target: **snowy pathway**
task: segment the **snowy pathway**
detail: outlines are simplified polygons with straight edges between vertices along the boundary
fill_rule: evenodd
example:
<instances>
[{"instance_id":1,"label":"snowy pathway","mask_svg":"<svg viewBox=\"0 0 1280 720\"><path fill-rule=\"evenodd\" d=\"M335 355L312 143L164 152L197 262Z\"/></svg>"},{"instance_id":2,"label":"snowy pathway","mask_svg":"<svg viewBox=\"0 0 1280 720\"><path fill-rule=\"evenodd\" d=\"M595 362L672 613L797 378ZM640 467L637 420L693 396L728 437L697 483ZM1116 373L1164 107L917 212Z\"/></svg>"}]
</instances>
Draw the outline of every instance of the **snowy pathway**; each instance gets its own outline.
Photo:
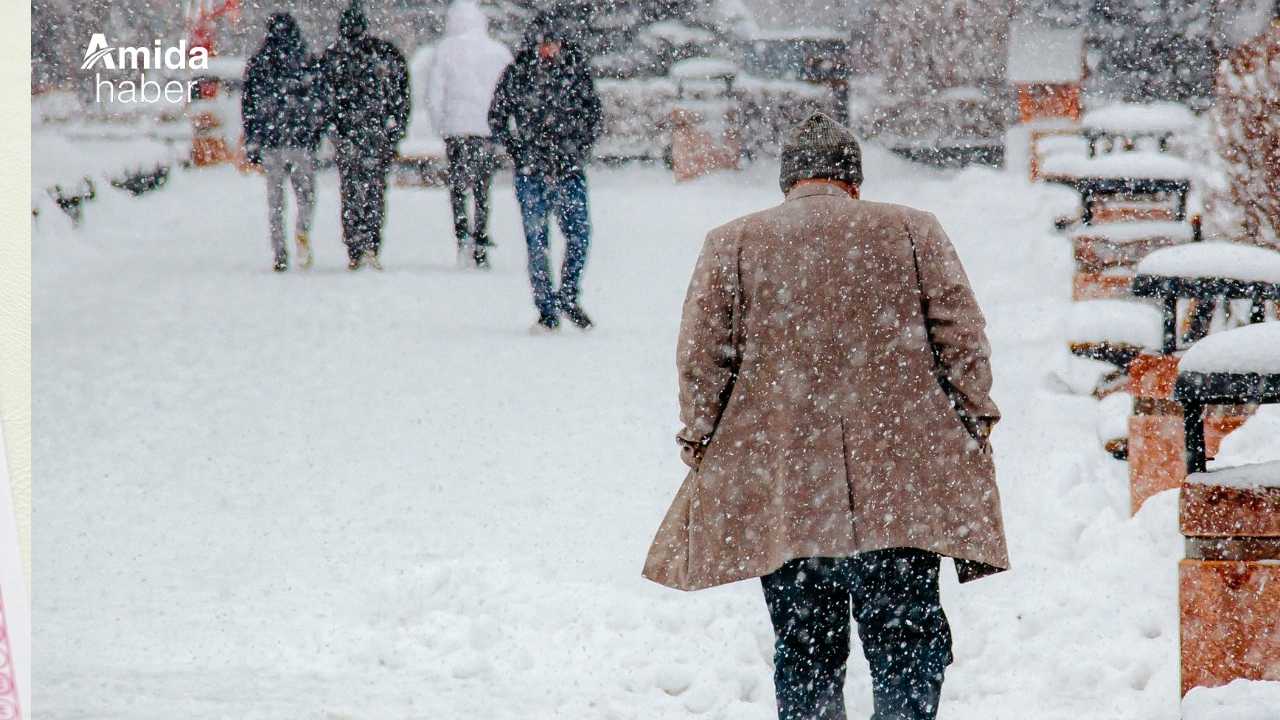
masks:
<instances>
[{"instance_id":1,"label":"snowy pathway","mask_svg":"<svg viewBox=\"0 0 1280 720\"><path fill-rule=\"evenodd\" d=\"M496 268L490 275L454 271L444 192L393 189L384 274L347 274L338 240L335 178L321 178L317 268L309 274L270 274L261 182L224 170L178 173L163 191L135 200L110 190L86 210L86 227L74 231L52 215L35 226L35 414L41 536L39 717L54 719L292 718L773 718L769 627L757 583L688 595L654 586L638 576L648 542L683 474L672 441L677 422L672 347L685 285L704 231L730 217L779 201L774 174L762 168L675 189L664 172L637 169L592 171L594 240L584 302L601 327L594 333L534 338L517 216L509 184L496 187ZM1124 469L1096 449L1092 402L1058 393L1045 377L1060 356L1069 277L1068 249L1048 236L1063 196L989 170L934 175L871 151L866 196L936 211L959 249L990 319L998 399L1006 415L994 438L1015 571L962 588L948 569L944 597L957 640L940 720L1177 718L1175 507L1167 494L1129 521ZM856 651L847 688L852 718L870 714L865 665Z\"/></svg>"}]
</instances>

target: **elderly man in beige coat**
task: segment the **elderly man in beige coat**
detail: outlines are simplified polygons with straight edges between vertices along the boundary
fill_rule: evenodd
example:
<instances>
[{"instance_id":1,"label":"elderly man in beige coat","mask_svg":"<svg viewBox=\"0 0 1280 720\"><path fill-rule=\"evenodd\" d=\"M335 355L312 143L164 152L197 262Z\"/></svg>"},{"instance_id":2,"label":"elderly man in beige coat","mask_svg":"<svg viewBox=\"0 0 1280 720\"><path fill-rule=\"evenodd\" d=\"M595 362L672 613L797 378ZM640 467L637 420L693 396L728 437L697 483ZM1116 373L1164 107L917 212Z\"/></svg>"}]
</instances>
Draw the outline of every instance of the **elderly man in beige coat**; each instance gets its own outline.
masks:
<instances>
[{"instance_id":1,"label":"elderly man in beige coat","mask_svg":"<svg viewBox=\"0 0 1280 720\"><path fill-rule=\"evenodd\" d=\"M783 147L781 182L785 202L711 230L706 239L685 300L677 357L683 429L677 437L689 473L658 531L643 570L646 578L687 591L760 576L776 635L775 682L780 719L844 718L843 685L852 611L871 668L876 720L934 719L945 668L951 661L951 636L938 593L940 556L953 557L962 582L1007 569L1008 561L989 436L1000 414L989 396L991 376L984 320L957 255L935 216L924 211L860 200L861 150L851 132L818 113L793 131Z\"/></svg>"}]
</instances>

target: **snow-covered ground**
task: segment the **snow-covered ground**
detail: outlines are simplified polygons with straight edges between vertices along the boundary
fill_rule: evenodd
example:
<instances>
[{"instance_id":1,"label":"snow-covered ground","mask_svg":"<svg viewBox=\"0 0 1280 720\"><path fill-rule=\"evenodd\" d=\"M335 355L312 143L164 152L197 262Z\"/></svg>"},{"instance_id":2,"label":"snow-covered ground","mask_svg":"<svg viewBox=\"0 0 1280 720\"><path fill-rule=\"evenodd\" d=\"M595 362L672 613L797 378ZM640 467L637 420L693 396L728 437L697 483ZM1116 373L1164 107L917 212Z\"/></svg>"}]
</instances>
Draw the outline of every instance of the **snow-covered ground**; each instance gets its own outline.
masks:
<instances>
[{"instance_id":1,"label":"snow-covered ground","mask_svg":"<svg viewBox=\"0 0 1280 720\"><path fill-rule=\"evenodd\" d=\"M296 718L773 718L770 630L758 583L684 595L643 581L638 575L648 543L683 474L672 437L677 425L672 351L683 292L704 231L729 218L779 201L774 167L676 186L658 169L592 170L594 237L583 300L599 330L534 338L523 246L509 180L495 188L495 271L456 271L444 191L393 188L382 273L347 274L339 238L335 177L320 179L316 269L309 273L271 274L262 180L225 169L175 172L166 188L136 199L108 188L89 206L79 230L53 212L33 225L35 458L41 477L37 717L52 719ZM960 251L990 319L997 397L1006 417L993 437L1015 571L961 587L948 571L943 598L954 628L957 658L947 677L940 720L1173 719L1178 717L1176 567L1181 548L1173 493L1158 496L1130 520L1125 466L1106 457L1095 438L1095 401L1062 393L1045 378L1063 354L1070 276L1069 248L1049 228L1065 192L985 169L937 175L868 149L866 197L912 204L938 213ZM871 712L865 664L856 648L847 689L852 718Z\"/></svg>"}]
</instances>

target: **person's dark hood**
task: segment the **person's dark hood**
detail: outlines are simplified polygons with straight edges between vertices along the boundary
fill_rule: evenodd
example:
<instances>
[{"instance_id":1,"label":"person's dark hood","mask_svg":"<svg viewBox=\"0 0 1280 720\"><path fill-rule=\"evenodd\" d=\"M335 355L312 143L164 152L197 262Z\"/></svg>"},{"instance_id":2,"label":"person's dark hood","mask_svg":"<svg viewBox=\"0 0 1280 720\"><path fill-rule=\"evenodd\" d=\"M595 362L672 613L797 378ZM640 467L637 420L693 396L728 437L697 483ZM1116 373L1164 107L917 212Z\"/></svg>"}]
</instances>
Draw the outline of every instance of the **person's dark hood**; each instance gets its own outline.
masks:
<instances>
[{"instance_id":1,"label":"person's dark hood","mask_svg":"<svg viewBox=\"0 0 1280 720\"><path fill-rule=\"evenodd\" d=\"M366 16L362 10L353 5L342 12L339 23L339 31L341 36L349 40L354 40L364 35L368 29L368 21Z\"/></svg>"},{"instance_id":2,"label":"person's dark hood","mask_svg":"<svg viewBox=\"0 0 1280 720\"><path fill-rule=\"evenodd\" d=\"M542 43L558 41L563 43L568 39L565 30L565 22L560 18L550 13L542 12L535 16L525 30L523 41L523 48L535 48Z\"/></svg>"},{"instance_id":3,"label":"person's dark hood","mask_svg":"<svg viewBox=\"0 0 1280 720\"><path fill-rule=\"evenodd\" d=\"M305 42L294 17L288 13L275 13L268 20L266 37L260 50L270 63L301 64L306 62L307 54Z\"/></svg>"}]
</instances>

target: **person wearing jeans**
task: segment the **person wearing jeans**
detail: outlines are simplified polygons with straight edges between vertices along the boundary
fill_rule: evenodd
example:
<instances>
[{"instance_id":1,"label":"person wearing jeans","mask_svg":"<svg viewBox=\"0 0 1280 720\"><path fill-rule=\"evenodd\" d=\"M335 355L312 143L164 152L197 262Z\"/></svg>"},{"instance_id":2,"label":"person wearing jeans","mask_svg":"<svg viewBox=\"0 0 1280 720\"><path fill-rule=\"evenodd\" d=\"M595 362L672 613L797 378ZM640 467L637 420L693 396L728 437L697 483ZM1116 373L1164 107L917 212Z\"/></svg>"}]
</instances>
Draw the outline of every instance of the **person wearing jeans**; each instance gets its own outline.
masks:
<instances>
[{"instance_id":1,"label":"person wearing jeans","mask_svg":"<svg viewBox=\"0 0 1280 720\"><path fill-rule=\"evenodd\" d=\"M515 175L515 190L521 210L528 248L528 268L536 307L542 317L553 317L558 309L576 307L580 281L588 250L590 231L585 176L580 171L558 178L519 174ZM566 241L566 247L558 292L552 283L549 253L549 215L554 214Z\"/></svg>"},{"instance_id":2,"label":"person wearing jeans","mask_svg":"<svg viewBox=\"0 0 1280 720\"><path fill-rule=\"evenodd\" d=\"M515 184L527 242L531 287L539 315L534 332L557 331L561 314L582 330L594 326L579 302L580 282L590 240L589 211L584 167L590 155L591 148L603 129L602 109L585 55L563 36L564 21L548 14L540 14L530 23L521 49L499 79L488 114L492 139L505 147L515 163ZM548 259L548 216L554 213L568 244L558 292L553 286Z\"/></svg>"}]
</instances>

